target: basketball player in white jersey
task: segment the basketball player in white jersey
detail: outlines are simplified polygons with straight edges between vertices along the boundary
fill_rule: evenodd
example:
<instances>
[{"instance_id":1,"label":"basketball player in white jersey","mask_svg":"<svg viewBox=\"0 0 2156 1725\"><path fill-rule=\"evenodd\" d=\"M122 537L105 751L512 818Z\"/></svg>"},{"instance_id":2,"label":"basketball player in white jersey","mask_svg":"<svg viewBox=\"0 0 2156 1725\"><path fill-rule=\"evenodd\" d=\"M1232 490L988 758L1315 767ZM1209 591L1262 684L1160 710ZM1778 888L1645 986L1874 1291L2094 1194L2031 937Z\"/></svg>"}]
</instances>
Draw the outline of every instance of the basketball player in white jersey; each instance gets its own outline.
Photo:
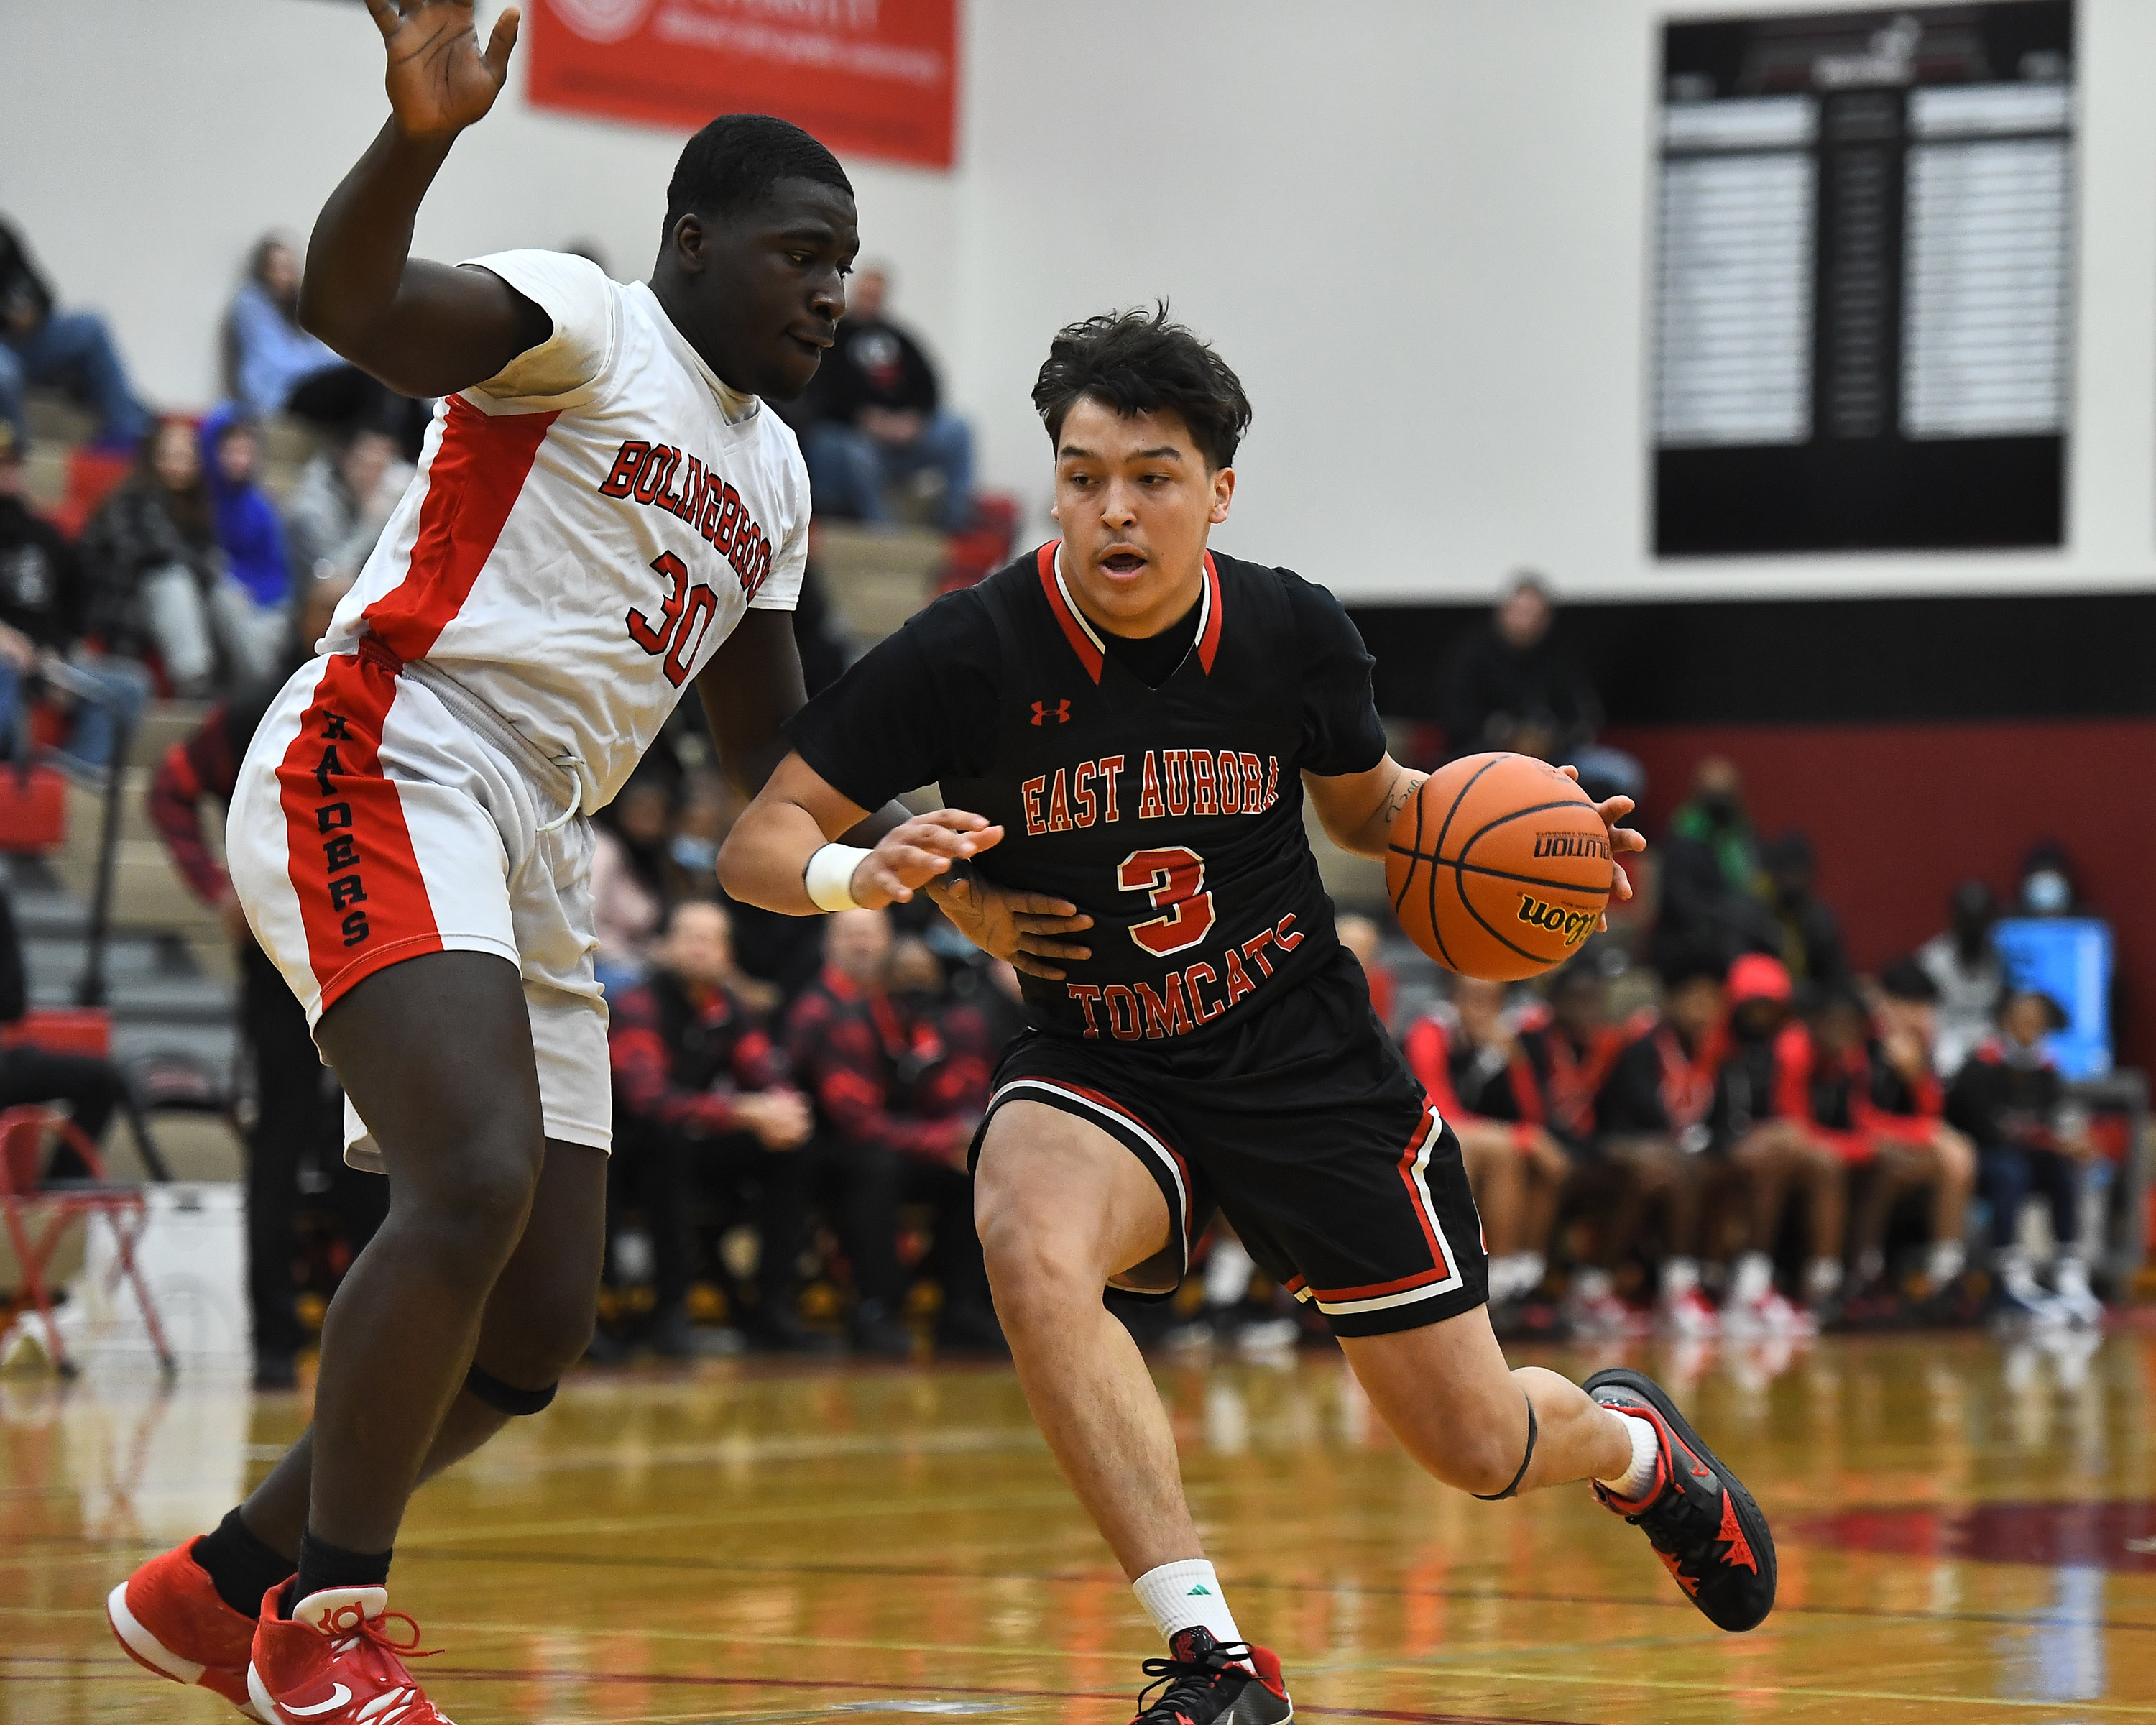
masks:
<instances>
[{"instance_id":1,"label":"basketball player in white jersey","mask_svg":"<svg viewBox=\"0 0 2156 1725\"><path fill-rule=\"evenodd\" d=\"M517 251L448 268L408 256L415 211L458 132L487 113L505 79L518 18L506 11L482 52L470 0L368 0L388 48L391 121L323 209L311 243L301 318L342 354L406 396L442 398L416 478L313 660L272 705L243 766L228 825L230 871L253 930L299 996L348 1097L349 1158L391 1175L389 1218L347 1276L326 1318L313 1429L216 1531L156 1558L111 1591L107 1609L124 1647L150 1670L211 1688L271 1725L433 1725L441 1718L397 1658L417 1634L386 1602L391 1547L412 1489L487 1440L512 1415L537 1413L590 1339L601 1262L610 1101L604 1005L593 975L589 813L609 801L693 679L726 770L751 794L788 749L779 726L803 700L790 618L806 563L809 484L793 434L759 399L799 393L833 339L857 238L852 190L835 158L805 131L763 116L726 116L690 141L670 183L663 247L650 283L622 286L580 258ZM968 887L942 901L984 946L1010 953L1019 915L1070 909ZM951 857L968 848L948 817L911 821L898 809L873 829Z\"/></svg>"}]
</instances>

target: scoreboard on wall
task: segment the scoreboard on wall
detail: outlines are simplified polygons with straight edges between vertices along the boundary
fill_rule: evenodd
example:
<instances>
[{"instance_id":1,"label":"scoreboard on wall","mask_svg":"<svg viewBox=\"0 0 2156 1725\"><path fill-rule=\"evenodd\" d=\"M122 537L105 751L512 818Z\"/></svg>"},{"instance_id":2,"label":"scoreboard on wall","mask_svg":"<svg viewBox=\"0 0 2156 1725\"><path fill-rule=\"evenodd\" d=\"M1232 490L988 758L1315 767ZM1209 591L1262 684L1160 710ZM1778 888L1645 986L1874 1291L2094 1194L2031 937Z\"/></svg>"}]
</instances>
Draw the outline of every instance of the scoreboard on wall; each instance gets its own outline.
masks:
<instances>
[{"instance_id":1,"label":"scoreboard on wall","mask_svg":"<svg viewBox=\"0 0 2156 1725\"><path fill-rule=\"evenodd\" d=\"M2070 393L2074 121L2071 0L2004 0L2000 3L1669 24L1664 30L1653 390L1656 551L1666 557L1856 549L2054 546L2061 543Z\"/></svg>"}]
</instances>

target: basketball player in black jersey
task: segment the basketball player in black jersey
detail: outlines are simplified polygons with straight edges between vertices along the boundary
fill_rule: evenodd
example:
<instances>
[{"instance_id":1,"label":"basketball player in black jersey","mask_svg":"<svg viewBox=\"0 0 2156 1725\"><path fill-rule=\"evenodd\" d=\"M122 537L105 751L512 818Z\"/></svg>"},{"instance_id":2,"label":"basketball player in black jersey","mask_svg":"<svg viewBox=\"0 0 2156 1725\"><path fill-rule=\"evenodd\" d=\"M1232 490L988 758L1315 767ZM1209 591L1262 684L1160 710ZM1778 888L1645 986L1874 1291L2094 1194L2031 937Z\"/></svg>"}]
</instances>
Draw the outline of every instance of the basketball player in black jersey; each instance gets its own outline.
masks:
<instances>
[{"instance_id":1,"label":"basketball player in black jersey","mask_svg":"<svg viewBox=\"0 0 2156 1725\"><path fill-rule=\"evenodd\" d=\"M1102 1285L1167 1294L1216 1205L1265 1271L1324 1313L1373 1405L1412 1455L1438 1479L1487 1498L1587 1480L1604 1503L1640 1525L1683 1589L1722 1628L1750 1629L1771 1609L1776 1565L1765 1518L1654 1384L1629 1369L1599 1372L1583 1388L1541 1368L1508 1371L1486 1316L1486 1259L1457 1146L1374 1018L1360 966L1340 945L1301 817L1306 794L1336 844L1373 858L1421 781L1387 755L1361 638L1333 598L1293 574L1208 552L1209 531L1228 517L1249 403L1228 367L1164 313L1091 319L1058 335L1034 394L1053 443L1059 541L928 608L788 723L791 754L732 833L719 870L734 896L790 914L901 901L954 867L1074 907L1068 918L976 918L969 934L1020 964L1034 1025L1005 1052L975 1148L977 1223L1023 1388L1056 1457L1170 1645L1142 1722L1279 1725L1292 1711L1276 1658L1242 1639L1185 1507L1169 1425L1134 1345L1100 1302ZM832 843L895 793L935 782L947 804L861 850ZM1644 843L1616 824L1630 803L1603 804L1618 851Z\"/></svg>"}]
</instances>

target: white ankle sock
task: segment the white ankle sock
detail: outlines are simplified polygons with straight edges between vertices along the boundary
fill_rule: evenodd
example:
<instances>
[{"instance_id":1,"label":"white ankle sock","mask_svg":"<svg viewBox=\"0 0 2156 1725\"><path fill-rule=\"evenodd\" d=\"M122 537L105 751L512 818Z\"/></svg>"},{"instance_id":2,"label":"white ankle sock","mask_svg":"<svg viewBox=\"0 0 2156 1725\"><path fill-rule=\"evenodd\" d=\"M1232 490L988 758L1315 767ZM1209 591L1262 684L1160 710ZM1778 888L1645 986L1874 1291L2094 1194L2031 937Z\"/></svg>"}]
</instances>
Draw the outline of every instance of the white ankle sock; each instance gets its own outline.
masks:
<instances>
[{"instance_id":1,"label":"white ankle sock","mask_svg":"<svg viewBox=\"0 0 2156 1725\"><path fill-rule=\"evenodd\" d=\"M1965 1263L1965 1248L1960 1240L1942 1240L1933 1245L1928 1256L1928 1274L1935 1287L1940 1287L1956 1280L1962 1274Z\"/></svg>"},{"instance_id":2,"label":"white ankle sock","mask_svg":"<svg viewBox=\"0 0 2156 1725\"><path fill-rule=\"evenodd\" d=\"M1663 1262L1661 1277L1661 1294L1663 1300L1674 1301L1698 1289L1700 1278L1698 1260L1689 1256L1672 1256Z\"/></svg>"},{"instance_id":3,"label":"white ankle sock","mask_svg":"<svg viewBox=\"0 0 2156 1725\"><path fill-rule=\"evenodd\" d=\"M1772 1288L1773 1267L1771 1260L1764 1252L1748 1251L1740 1257L1732 1271L1729 1299L1732 1305L1743 1306L1763 1297Z\"/></svg>"},{"instance_id":4,"label":"white ankle sock","mask_svg":"<svg viewBox=\"0 0 2156 1725\"><path fill-rule=\"evenodd\" d=\"M1809 1260L1805 1273L1805 1288L1808 1299L1817 1300L1830 1296L1840 1288L1844 1275L1843 1266L1840 1260L1830 1257L1820 1257Z\"/></svg>"},{"instance_id":5,"label":"white ankle sock","mask_svg":"<svg viewBox=\"0 0 2156 1725\"><path fill-rule=\"evenodd\" d=\"M1192 1626L1204 1626L1220 1643L1235 1643L1243 1640L1210 1562L1195 1558L1168 1563L1146 1572L1132 1584L1135 1594L1165 1640Z\"/></svg>"},{"instance_id":6,"label":"white ankle sock","mask_svg":"<svg viewBox=\"0 0 2156 1725\"><path fill-rule=\"evenodd\" d=\"M1632 1445L1632 1458L1629 1467L1621 1476L1598 1481L1617 1497L1630 1503L1638 1501L1654 1484L1660 1448L1659 1432L1650 1420L1613 1409L1624 1421Z\"/></svg>"}]
</instances>

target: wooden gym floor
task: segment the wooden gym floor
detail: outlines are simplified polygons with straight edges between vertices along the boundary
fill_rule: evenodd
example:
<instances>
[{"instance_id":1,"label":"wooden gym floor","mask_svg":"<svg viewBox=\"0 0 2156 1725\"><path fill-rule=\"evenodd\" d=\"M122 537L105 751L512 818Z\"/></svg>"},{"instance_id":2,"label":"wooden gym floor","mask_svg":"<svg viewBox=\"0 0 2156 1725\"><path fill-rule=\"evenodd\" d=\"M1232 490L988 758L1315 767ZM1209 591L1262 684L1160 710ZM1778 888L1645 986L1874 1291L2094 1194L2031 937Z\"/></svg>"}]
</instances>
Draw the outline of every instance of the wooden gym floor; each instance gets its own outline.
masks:
<instances>
[{"instance_id":1,"label":"wooden gym floor","mask_svg":"<svg viewBox=\"0 0 2156 1725\"><path fill-rule=\"evenodd\" d=\"M1303 1717L1419 1722L2079 1722L2156 1717L2156 1473L2149 1439L2156 1334L2012 1346L1974 1336L1825 1342L1798 1352L1633 1353L1671 1384L1774 1518L1783 1578L1779 1612L1752 1635L1722 1636L1683 1602L1635 1532L1571 1489L1486 1507L1426 1481L1375 1424L1336 1357L1305 1353L1289 1365L1160 1363L1193 1497L1245 1630L1282 1652ZM458 1722L797 1721L918 1713L1122 1725L1153 1640L1127 1588L1060 1483L1006 1368L793 1368L723 1364L574 1377L555 1405L421 1495L400 1541L395 1595L445 1654L419 1670ZM234 1717L213 1697L139 1675L105 1632L101 1596L139 1558L210 1524L302 1426L305 1401L194 1382L159 1401L146 1385L0 1379L0 1719L210 1722ZM1613 1356L1565 1352L1548 1362L1579 1373Z\"/></svg>"}]
</instances>

